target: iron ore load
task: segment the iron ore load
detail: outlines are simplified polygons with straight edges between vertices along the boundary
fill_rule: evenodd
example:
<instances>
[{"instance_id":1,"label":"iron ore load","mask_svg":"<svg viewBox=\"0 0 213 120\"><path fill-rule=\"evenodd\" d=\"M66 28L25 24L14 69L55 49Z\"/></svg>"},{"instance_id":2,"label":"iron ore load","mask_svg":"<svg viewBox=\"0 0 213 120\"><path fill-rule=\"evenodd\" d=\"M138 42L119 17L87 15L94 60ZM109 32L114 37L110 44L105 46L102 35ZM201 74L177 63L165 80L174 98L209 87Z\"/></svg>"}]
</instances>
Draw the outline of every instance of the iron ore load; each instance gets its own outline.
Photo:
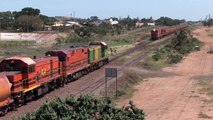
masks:
<instances>
[{"instance_id":1,"label":"iron ore load","mask_svg":"<svg viewBox=\"0 0 213 120\"><path fill-rule=\"evenodd\" d=\"M171 34L176 32L187 27L187 25L188 24L184 23L176 26L167 27L163 27L151 30L151 38L152 40L156 40Z\"/></svg>"},{"instance_id":2,"label":"iron ore load","mask_svg":"<svg viewBox=\"0 0 213 120\"><path fill-rule=\"evenodd\" d=\"M39 97L59 87L63 86L68 83L79 78L84 75L99 68L108 63L107 48L107 44L104 42L95 42L88 45L90 46L78 47L74 47L66 49L56 50L46 52L45 57L32 59L29 57L25 57L17 56L9 58L4 59L0 64L0 114L1 116L5 114L9 111L21 106L27 102Z\"/></svg>"}]
</instances>

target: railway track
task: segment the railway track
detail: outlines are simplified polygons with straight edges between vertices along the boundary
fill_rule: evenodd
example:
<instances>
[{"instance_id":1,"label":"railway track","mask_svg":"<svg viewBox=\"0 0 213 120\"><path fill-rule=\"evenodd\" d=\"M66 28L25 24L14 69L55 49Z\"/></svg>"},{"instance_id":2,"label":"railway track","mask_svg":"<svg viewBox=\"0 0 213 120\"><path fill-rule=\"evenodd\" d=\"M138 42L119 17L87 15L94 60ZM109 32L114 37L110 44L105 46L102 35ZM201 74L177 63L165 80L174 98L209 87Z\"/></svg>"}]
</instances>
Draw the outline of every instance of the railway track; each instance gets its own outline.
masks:
<instances>
[{"instance_id":1,"label":"railway track","mask_svg":"<svg viewBox=\"0 0 213 120\"><path fill-rule=\"evenodd\" d=\"M167 37L158 41L154 42L154 43L149 41L147 42L142 42L138 44L135 48L132 48L123 53L122 53L111 59L108 61L112 62L118 59L122 56L124 56L132 53L138 51L142 51L141 55L138 56L128 61L121 65L118 69L118 75L122 74L122 71L124 67L129 66L136 63L140 60L147 56L147 54L148 54L154 51L159 48L160 45L164 45L165 44L175 36L173 35L171 35ZM92 83L88 86L81 90L73 94L75 95L79 95L87 93L93 93L98 89L101 87L104 87L105 83L105 77L103 77L97 81ZM109 79L108 80L109 84L115 81L115 79L111 78Z\"/></svg>"}]
</instances>

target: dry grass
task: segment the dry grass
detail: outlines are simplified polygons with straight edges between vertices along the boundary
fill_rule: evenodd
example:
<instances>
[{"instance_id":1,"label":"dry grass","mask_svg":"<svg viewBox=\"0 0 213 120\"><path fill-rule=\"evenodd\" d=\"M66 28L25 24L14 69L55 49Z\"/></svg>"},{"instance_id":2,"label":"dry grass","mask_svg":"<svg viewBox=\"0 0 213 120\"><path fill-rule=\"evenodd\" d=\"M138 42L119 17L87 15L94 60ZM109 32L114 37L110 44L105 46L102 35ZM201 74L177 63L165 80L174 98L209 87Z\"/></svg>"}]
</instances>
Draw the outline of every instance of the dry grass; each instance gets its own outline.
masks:
<instances>
[{"instance_id":1,"label":"dry grass","mask_svg":"<svg viewBox=\"0 0 213 120\"><path fill-rule=\"evenodd\" d=\"M209 33L211 34L208 34L208 36L213 37L213 33Z\"/></svg>"},{"instance_id":2,"label":"dry grass","mask_svg":"<svg viewBox=\"0 0 213 120\"><path fill-rule=\"evenodd\" d=\"M213 118L201 112L199 114L199 118L210 119L211 119Z\"/></svg>"},{"instance_id":3,"label":"dry grass","mask_svg":"<svg viewBox=\"0 0 213 120\"><path fill-rule=\"evenodd\" d=\"M138 64L139 66L144 68L154 70L158 70L163 68L169 65L166 59L161 59L157 61L154 61L152 57L153 54L151 54L145 59L141 60Z\"/></svg>"},{"instance_id":4,"label":"dry grass","mask_svg":"<svg viewBox=\"0 0 213 120\"><path fill-rule=\"evenodd\" d=\"M117 98L116 97L116 91L115 82L108 86L108 97L115 99L126 99L130 98L136 90L134 88L135 84L136 85L143 80L143 79L142 75L138 74L134 72L125 72L123 76L119 78L118 79L118 85ZM102 91L101 94L104 95L104 91Z\"/></svg>"},{"instance_id":5,"label":"dry grass","mask_svg":"<svg viewBox=\"0 0 213 120\"><path fill-rule=\"evenodd\" d=\"M213 37L213 30L211 29L206 29L205 31L207 32L209 37Z\"/></svg>"},{"instance_id":6,"label":"dry grass","mask_svg":"<svg viewBox=\"0 0 213 120\"><path fill-rule=\"evenodd\" d=\"M210 80L201 80L200 79L199 84L201 88L200 90L201 92L206 94L212 97L213 97L213 82Z\"/></svg>"},{"instance_id":7,"label":"dry grass","mask_svg":"<svg viewBox=\"0 0 213 120\"><path fill-rule=\"evenodd\" d=\"M124 56L120 57L118 60L119 63L123 63L135 57L136 57L141 54L142 51L136 51L132 53Z\"/></svg>"}]
</instances>

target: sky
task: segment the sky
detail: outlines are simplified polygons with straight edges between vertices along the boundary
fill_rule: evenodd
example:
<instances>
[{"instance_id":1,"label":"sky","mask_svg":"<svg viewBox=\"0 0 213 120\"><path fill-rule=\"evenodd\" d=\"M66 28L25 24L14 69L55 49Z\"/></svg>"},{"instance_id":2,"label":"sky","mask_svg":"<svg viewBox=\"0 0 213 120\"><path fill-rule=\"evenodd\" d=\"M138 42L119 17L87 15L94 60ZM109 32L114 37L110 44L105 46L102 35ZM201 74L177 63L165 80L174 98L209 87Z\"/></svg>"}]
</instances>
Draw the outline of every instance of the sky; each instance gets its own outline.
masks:
<instances>
[{"instance_id":1,"label":"sky","mask_svg":"<svg viewBox=\"0 0 213 120\"><path fill-rule=\"evenodd\" d=\"M129 16L132 18L140 17L138 18L148 18L152 16L155 20L163 16L180 19L192 20L192 21L204 19L207 15L212 14L213 16L213 0L0 0L0 12L7 11L19 11L25 7L31 7L35 8L40 9L41 13L42 14L50 16L74 16L74 12L76 17L84 18L88 18L91 16L97 16L102 19L112 17L119 17L123 18Z\"/></svg>"}]
</instances>

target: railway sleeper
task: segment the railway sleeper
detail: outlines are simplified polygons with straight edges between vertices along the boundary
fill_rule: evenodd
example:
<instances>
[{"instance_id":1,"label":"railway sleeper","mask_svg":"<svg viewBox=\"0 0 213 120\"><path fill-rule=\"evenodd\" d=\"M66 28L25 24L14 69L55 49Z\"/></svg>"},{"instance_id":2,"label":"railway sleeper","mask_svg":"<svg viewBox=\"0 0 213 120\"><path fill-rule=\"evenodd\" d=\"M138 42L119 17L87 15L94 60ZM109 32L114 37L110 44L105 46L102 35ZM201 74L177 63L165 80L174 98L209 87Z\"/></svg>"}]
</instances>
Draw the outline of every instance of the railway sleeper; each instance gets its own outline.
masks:
<instances>
[{"instance_id":1,"label":"railway sleeper","mask_svg":"<svg viewBox=\"0 0 213 120\"><path fill-rule=\"evenodd\" d=\"M8 111L15 110L15 107L13 99L11 102L10 100L10 104L9 102L6 106L2 107L0 107L0 116L4 116Z\"/></svg>"},{"instance_id":2,"label":"railway sleeper","mask_svg":"<svg viewBox=\"0 0 213 120\"><path fill-rule=\"evenodd\" d=\"M0 110L0 116L4 116L8 111L8 107L10 106L6 105L8 106L1 107Z\"/></svg>"}]
</instances>

